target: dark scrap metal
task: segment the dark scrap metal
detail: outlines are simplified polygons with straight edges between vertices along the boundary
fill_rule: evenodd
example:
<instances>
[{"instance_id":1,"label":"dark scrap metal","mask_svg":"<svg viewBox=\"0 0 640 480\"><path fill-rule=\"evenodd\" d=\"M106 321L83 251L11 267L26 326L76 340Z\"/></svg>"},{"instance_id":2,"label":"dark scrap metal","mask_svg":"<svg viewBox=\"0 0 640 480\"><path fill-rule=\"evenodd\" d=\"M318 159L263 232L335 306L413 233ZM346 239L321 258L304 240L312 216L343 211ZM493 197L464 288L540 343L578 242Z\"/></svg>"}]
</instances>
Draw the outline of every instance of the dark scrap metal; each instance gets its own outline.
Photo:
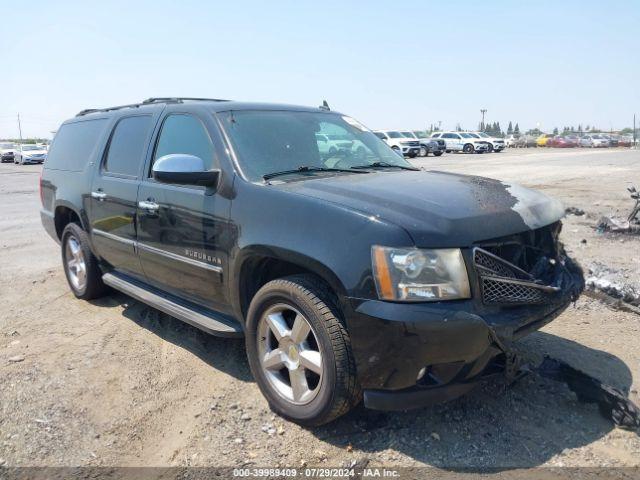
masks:
<instances>
[{"instance_id":1,"label":"dark scrap metal","mask_svg":"<svg viewBox=\"0 0 640 480\"><path fill-rule=\"evenodd\" d=\"M619 389L603 383L599 380L575 368L563 361L546 356L541 364L535 367L526 364L521 367L519 374L513 376L514 381L529 373L534 373L542 377L564 383L576 394L578 401L585 403L596 403L602 416L613 421L616 426L629 430L640 430L640 409Z\"/></svg>"},{"instance_id":2,"label":"dark scrap metal","mask_svg":"<svg viewBox=\"0 0 640 480\"><path fill-rule=\"evenodd\" d=\"M624 233L640 233L640 191L639 193L634 186L627 189L630 193L631 199L635 200L635 205L626 219L616 218L612 216L603 216L599 221L597 227L598 232L602 233L606 231Z\"/></svg>"}]
</instances>

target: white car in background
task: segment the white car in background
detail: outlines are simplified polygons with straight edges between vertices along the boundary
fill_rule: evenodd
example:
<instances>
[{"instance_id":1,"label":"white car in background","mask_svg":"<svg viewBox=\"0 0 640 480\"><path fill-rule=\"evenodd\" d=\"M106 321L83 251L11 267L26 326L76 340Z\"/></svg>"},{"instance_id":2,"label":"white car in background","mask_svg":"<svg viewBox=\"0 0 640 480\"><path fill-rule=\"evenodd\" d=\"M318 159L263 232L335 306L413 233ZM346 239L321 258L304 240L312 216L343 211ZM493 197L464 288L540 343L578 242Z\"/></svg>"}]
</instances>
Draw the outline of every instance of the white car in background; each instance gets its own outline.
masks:
<instances>
[{"instance_id":1,"label":"white car in background","mask_svg":"<svg viewBox=\"0 0 640 480\"><path fill-rule=\"evenodd\" d=\"M13 162L17 149L17 145L13 143L7 142L2 142L0 145L0 163L9 162Z\"/></svg>"},{"instance_id":2,"label":"white car in background","mask_svg":"<svg viewBox=\"0 0 640 480\"><path fill-rule=\"evenodd\" d=\"M470 134L476 138L487 141L489 143L488 152L494 152L498 153L505 149L506 147L505 141L501 138L491 136L483 132L465 132Z\"/></svg>"},{"instance_id":3,"label":"white car in background","mask_svg":"<svg viewBox=\"0 0 640 480\"><path fill-rule=\"evenodd\" d=\"M450 152L479 153L483 153L488 152L489 146L487 141L479 139L466 132L451 131L447 132L444 132L436 132L432 134L431 138L437 138L445 140L447 154Z\"/></svg>"},{"instance_id":4,"label":"white car in background","mask_svg":"<svg viewBox=\"0 0 640 480\"><path fill-rule=\"evenodd\" d=\"M609 147L609 140L601 135L597 134L589 134L581 137L579 142L579 146L584 147L596 148L600 148Z\"/></svg>"},{"instance_id":5,"label":"white car in background","mask_svg":"<svg viewBox=\"0 0 640 480\"><path fill-rule=\"evenodd\" d=\"M513 134L512 134L510 135L509 135L504 139L506 147L507 147L511 148L516 146L518 138L519 137Z\"/></svg>"},{"instance_id":6,"label":"white car in background","mask_svg":"<svg viewBox=\"0 0 640 480\"><path fill-rule=\"evenodd\" d=\"M14 164L42 164L46 158L48 152L42 146L34 145L19 145L14 158Z\"/></svg>"},{"instance_id":7,"label":"white car in background","mask_svg":"<svg viewBox=\"0 0 640 480\"><path fill-rule=\"evenodd\" d=\"M416 157L420 152L420 143L417 139L411 138L407 138L398 131L386 130L381 130L372 132L377 136L384 141L393 149L399 153L401 152L403 155L412 158Z\"/></svg>"}]
</instances>

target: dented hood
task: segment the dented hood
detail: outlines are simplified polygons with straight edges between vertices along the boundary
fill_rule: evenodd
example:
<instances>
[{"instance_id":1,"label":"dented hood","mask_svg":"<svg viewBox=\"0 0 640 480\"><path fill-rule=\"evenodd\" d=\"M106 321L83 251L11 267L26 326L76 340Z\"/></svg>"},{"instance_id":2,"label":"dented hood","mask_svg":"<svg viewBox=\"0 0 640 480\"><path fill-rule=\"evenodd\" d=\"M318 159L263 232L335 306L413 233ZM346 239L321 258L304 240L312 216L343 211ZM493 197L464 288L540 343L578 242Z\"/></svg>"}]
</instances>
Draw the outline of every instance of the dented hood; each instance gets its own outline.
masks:
<instances>
[{"instance_id":1,"label":"dented hood","mask_svg":"<svg viewBox=\"0 0 640 480\"><path fill-rule=\"evenodd\" d=\"M462 247L469 246L476 242L522 232L548 225L562 218L564 210L560 202L541 193L512 183L480 177L433 171L383 171L378 173L334 176L280 184L278 188L340 205L370 216L372 221L381 220L401 226L408 232L418 247Z\"/></svg>"}]
</instances>

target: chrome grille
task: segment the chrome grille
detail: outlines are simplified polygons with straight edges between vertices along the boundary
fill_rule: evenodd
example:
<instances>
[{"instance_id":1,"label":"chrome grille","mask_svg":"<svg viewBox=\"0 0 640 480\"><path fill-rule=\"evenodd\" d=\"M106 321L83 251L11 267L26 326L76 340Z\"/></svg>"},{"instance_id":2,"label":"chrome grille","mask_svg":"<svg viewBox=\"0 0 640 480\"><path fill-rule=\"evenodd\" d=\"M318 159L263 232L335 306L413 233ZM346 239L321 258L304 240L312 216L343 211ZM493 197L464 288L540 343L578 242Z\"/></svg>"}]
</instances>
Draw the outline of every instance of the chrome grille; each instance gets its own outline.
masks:
<instances>
[{"instance_id":1,"label":"chrome grille","mask_svg":"<svg viewBox=\"0 0 640 480\"><path fill-rule=\"evenodd\" d=\"M547 294L541 289L521 284L506 282L502 280L489 278L481 278L482 296L484 304L532 304L541 303L546 302Z\"/></svg>"},{"instance_id":2,"label":"chrome grille","mask_svg":"<svg viewBox=\"0 0 640 480\"><path fill-rule=\"evenodd\" d=\"M516 305L545 303L549 300L549 296L557 292L558 288L549 286L539 283L529 274L515 265L500 258L487 251L477 247L473 251L473 260L476 271L479 277L479 282L481 290L483 304L507 304Z\"/></svg>"}]
</instances>

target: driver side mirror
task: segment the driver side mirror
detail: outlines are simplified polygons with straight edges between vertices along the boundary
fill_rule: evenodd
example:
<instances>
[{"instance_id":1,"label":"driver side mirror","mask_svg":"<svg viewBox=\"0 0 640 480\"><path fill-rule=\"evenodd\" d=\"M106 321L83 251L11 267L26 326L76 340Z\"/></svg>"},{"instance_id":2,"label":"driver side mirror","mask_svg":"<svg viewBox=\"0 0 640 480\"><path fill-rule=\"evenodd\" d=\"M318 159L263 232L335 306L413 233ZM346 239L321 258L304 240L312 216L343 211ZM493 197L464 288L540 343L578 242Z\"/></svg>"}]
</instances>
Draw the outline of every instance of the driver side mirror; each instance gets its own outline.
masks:
<instances>
[{"instance_id":1,"label":"driver side mirror","mask_svg":"<svg viewBox=\"0 0 640 480\"><path fill-rule=\"evenodd\" d=\"M215 187L218 182L221 170L217 169L206 170L202 159L196 156L187 154L170 154L158 158L154 164L152 170L152 177L159 182L172 184L185 185L194 185L211 187Z\"/></svg>"}]
</instances>

